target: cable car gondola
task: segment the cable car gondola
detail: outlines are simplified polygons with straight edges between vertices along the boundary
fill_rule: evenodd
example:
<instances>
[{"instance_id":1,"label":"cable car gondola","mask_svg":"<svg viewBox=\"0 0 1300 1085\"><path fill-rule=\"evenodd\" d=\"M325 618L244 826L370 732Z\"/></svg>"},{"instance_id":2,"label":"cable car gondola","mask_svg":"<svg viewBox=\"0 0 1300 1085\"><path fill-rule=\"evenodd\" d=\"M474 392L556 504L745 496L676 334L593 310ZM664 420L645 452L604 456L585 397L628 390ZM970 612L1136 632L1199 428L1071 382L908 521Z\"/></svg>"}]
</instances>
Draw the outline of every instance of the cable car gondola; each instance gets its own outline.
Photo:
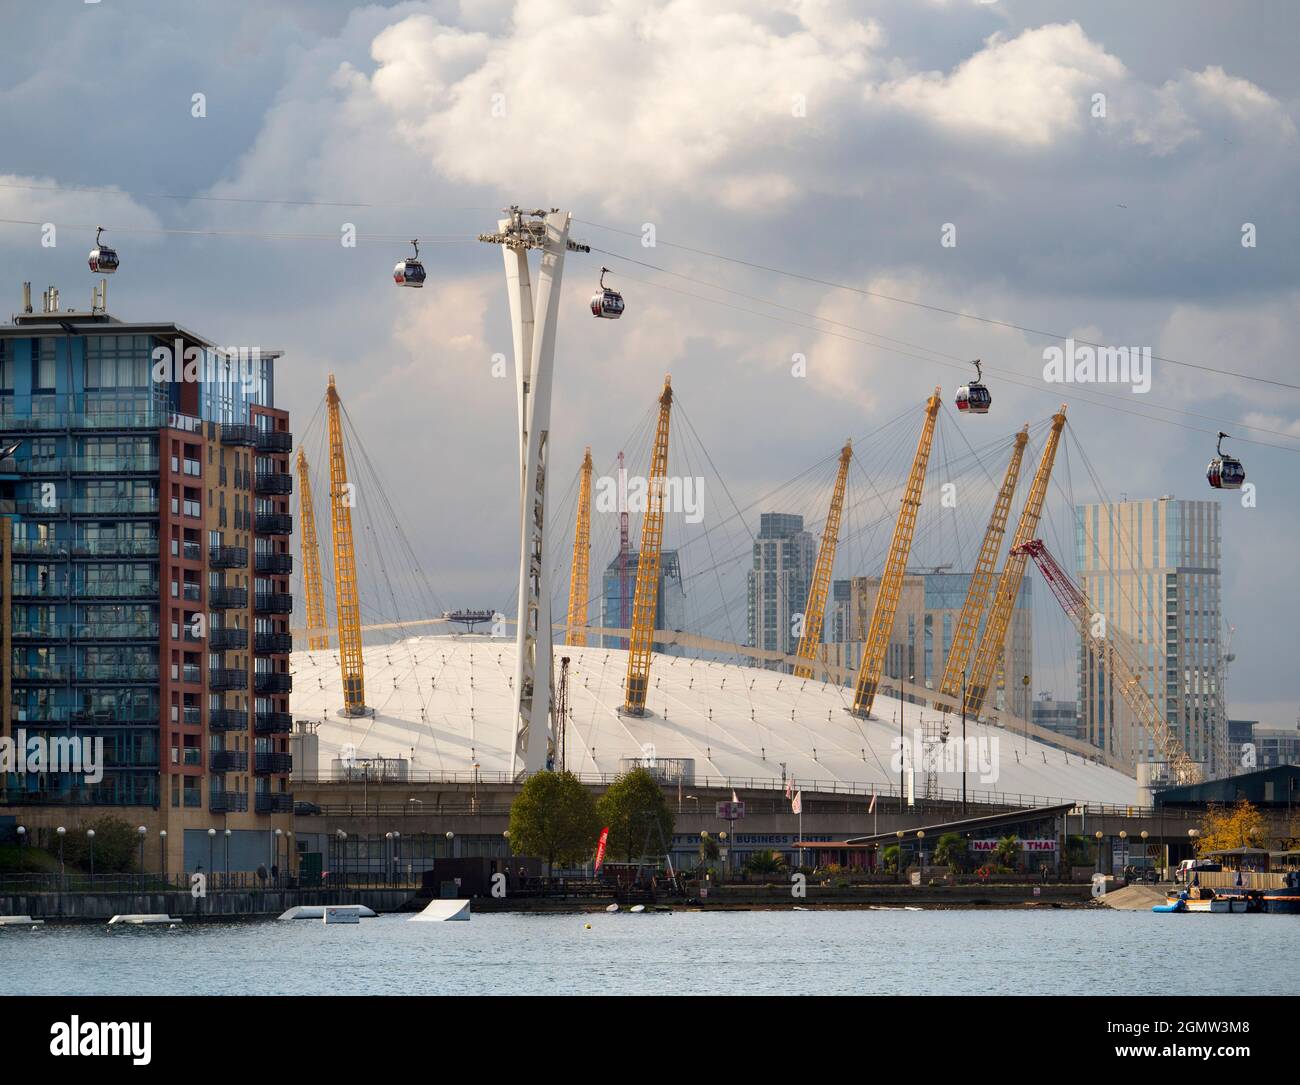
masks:
<instances>
[{"instance_id":1,"label":"cable car gondola","mask_svg":"<svg viewBox=\"0 0 1300 1085\"><path fill-rule=\"evenodd\" d=\"M100 238L102 227L97 227L95 247L89 253L88 262L90 270L94 273L107 275L115 272L119 266L119 260L115 250L101 243Z\"/></svg>"},{"instance_id":2,"label":"cable car gondola","mask_svg":"<svg viewBox=\"0 0 1300 1085\"><path fill-rule=\"evenodd\" d=\"M1211 487L1217 489L1240 489L1246 478L1244 467L1239 460L1222 452L1221 444L1223 439L1229 435L1220 431L1216 448L1216 456L1210 462L1207 468L1207 478Z\"/></svg>"},{"instance_id":3,"label":"cable car gondola","mask_svg":"<svg viewBox=\"0 0 1300 1085\"><path fill-rule=\"evenodd\" d=\"M422 288L425 282L426 274L423 264L419 259L418 244L418 239L412 239L412 244L414 248L414 256L401 261L394 267L393 276L395 284L402 287Z\"/></svg>"},{"instance_id":4,"label":"cable car gondola","mask_svg":"<svg viewBox=\"0 0 1300 1085\"><path fill-rule=\"evenodd\" d=\"M982 382L981 361L977 358L973 363L976 369L976 380L957 389L955 404L959 412L984 415L988 413L992 401L991 396L987 388Z\"/></svg>"},{"instance_id":5,"label":"cable car gondola","mask_svg":"<svg viewBox=\"0 0 1300 1085\"><path fill-rule=\"evenodd\" d=\"M598 318L616 319L620 317L625 309L622 294L604 285L604 276L610 269L602 266L599 291L592 296L591 303L592 315Z\"/></svg>"}]
</instances>

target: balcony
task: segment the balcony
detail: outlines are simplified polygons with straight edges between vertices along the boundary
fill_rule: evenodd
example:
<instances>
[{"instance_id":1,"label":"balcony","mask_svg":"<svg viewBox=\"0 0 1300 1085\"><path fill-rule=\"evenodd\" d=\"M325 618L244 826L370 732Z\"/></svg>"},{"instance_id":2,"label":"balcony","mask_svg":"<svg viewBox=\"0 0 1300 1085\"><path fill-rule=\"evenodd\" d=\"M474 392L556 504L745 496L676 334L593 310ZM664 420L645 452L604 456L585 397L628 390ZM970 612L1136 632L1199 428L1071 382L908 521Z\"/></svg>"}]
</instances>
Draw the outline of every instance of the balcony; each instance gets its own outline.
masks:
<instances>
[{"instance_id":1,"label":"balcony","mask_svg":"<svg viewBox=\"0 0 1300 1085\"><path fill-rule=\"evenodd\" d=\"M268 495L284 495L292 492L292 477L289 473L273 472L258 472L255 477L254 489L257 494Z\"/></svg>"},{"instance_id":2,"label":"balcony","mask_svg":"<svg viewBox=\"0 0 1300 1085\"><path fill-rule=\"evenodd\" d=\"M87 457L72 457L70 463L72 474L140 474L157 475L159 470L159 458L154 455L119 456L104 455Z\"/></svg>"},{"instance_id":3,"label":"balcony","mask_svg":"<svg viewBox=\"0 0 1300 1085\"><path fill-rule=\"evenodd\" d=\"M246 751L213 751L209 756L209 771L216 774L222 774L230 772L246 772L248 765L248 755Z\"/></svg>"},{"instance_id":4,"label":"balcony","mask_svg":"<svg viewBox=\"0 0 1300 1085\"><path fill-rule=\"evenodd\" d=\"M247 795L241 792L210 790L209 795L209 810L213 813L225 813L246 812L248 808Z\"/></svg>"},{"instance_id":5,"label":"balcony","mask_svg":"<svg viewBox=\"0 0 1300 1085\"><path fill-rule=\"evenodd\" d=\"M256 447L260 452L281 453L287 453L291 451L293 446L293 434L286 431L258 430L256 436Z\"/></svg>"},{"instance_id":6,"label":"balcony","mask_svg":"<svg viewBox=\"0 0 1300 1085\"><path fill-rule=\"evenodd\" d=\"M255 754L254 770L257 775L277 774L290 774L292 770L292 755L287 753L279 753L259 752Z\"/></svg>"},{"instance_id":7,"label":"balcony","mask_svg":"<svg viewBox=\"0 0 1300 1085\"><path fill-rule=\"evenodd\" d=\"M105 557L147 557L156 558L159 554L159 542L157 538L106 537L108 538L81 539L75 540L72 545L72 555L77 558L86 557L94 558Z\"/></svg>"},{"instance_id":8,"label":"balcony","mask_svg":"<svg viewBox=\"0 0 1300 1085\"><path fill-rule=\"evenodd\" d=\"M157 726L159 719L159 708L156 704L142 707L129 706L125 709L113 707L81 706L72 708L70 714L72 723L92 723L100 726L115 725L150 725Z\"/></svg>"},{"instance_id":9,"label":"balcony","mask_svg":"<svg viewBox=\"0 0 1300 1085\"><path fill-rule=\"evenodd\" d=\"M248 685L248 673L246 669L214 668L209 671L208 685L210 690L216 692L231 690L246 690Z\"/></svg>"},{"instance_id":10,"label":"balcony","mask_svg":"<svg viewBox=\"0 0 1300 1085\"><path fill-rule=\"evenodd\" d=\"M289 673L273 672L257 672L254 676L254 689L257 694L284 694L292 691L292 677Z\"/></svg>"},{"instance_id":11,"label":"balcony","mask_svg":"<svg viewBox=\"0 0 1300 1085\"><path fill-rule=\"evenodd\" d=\"M186 541L182 543L180 550L180 555L184 560L197 562L201 560L202 556L202 549L201 544L195 541Z\"/></svg>"},{"instance_id":12,"label":"balcony","mask_svg":"<svg viewBox=\"0 0 1300 1085\"><path fill-rule=\"evenodd\" d=\"M82 640L139 639L156 640L159 635L159 624L154 621L133 622L132 621L113 622L75 623L72 627L72 638Z\"/></svg>"},{"instance_id":13,"label":"balcony","mask_svg":"<svg viewBox=\"0 0 1300 1085\"><path fill-rule=\"evenodd\" d=\"M193 684L201 683L202 679L201 667L197 664L185 664L180 672L180 678L183 682Z\"/></svg>"},{"instance_id":14,"label":"balcony","mask_svg":"<svg viewBox=\"0 0 1300 1085\"><path fill-rule=\"evenodd\" d=\"M292 516L288 514L272 513L260 513L255 516L254 524L256 533L268 535L291 535L293 526Z\"/></svg>"},{"instance_id":15,"label":"balcony","mask_svg":"<svg viewBox=\"0 0 1300 1085\"><path fill-rule=\"evenodd\" d=\"M74 679L81 683L119 682L142 683L146 682L157 683L159 675L159 669L157 663L144 663L140 664L128 663L123 664L105 663L86 663L77 667Z\"/></svg>"},{"instance_id":16,"label":"balcony","mask_svg":"<svg viewBox=\"0 0 1300 1085\"><path fill-rule=\"evenodd\" d=\"M118 598L133 599L144 598L157 599L159 592L159 584L155 581L116 580L114 581L80 582L73 585L72 593L75 597L92 598Z\"/></svg>"},{"instance_id":17,"label":"balcony","mask_svg":"<svg viewBox=\"0 0 1300 1085\"><path fill-rule=\"evenodd\" d=\"M248 592L246 588L238 587L223 587L209 589L209 604L212 609L219 610L238 608L246 608L248 600Z\"/></svg>"},{"instance_id":18,"label":"balcony","mask_svg":"<svg viewBox=\"0 0 1300 1085\"><path fill-rule=\"evenodd\" d=\"M256 434L255 427L245 424L223 424L221 430L221 444L228 446L235 446L254 447L256 443Z\"/></svg>"},{"instance_id":19,"label":"balcony","mask_svg":"<svg viewBox=\"0 0 1300 1085\"><path fill-rule=\"evenodd\" d=\"M246 731L248 724L248 714L245 710L221 708L223 709L209 709L208 720L209 731L216 733L222 733L234 731Z\"/></svg>"},{"instance_id":20,"label":"balcony","mask_svg":"<svg viewBox=\"0 0 1300 1085\"><path fill-rule=\"evenodd\" d=\"M93 515L157 515L159 508L159 503L156 495L140 497L117 496L113 497L89 497L73 498L71 502L71 511L74 516Z\"/></svg>"},{"instance_id":21,"label":"balcony","mask_svg":"<svg viewBox=\"0 0 1300 1085\"><path fill-rule=\"evenodd\" d=\"M70 626L66 623L50 623L30 622L23 624L17 624L13 627L11 635L13 639L34 640L65 640L69 634Z\"/></svg>"},{"instance_id":22,"label":"balcony","mask_svg":"<svg viewBox=\"0 0 1300 1085\"><path fill-rule=\"evenodd\" d=\"M64 540L56 539L37 539L15 538L11 544L11 553L16 557L38 557L63 559L68 557L69 553L68 543Z\"/></svg>"},{"instance_id":23,"label":"balcony","mask_svg":"<svg viewBox=\"0 0 1300 1085\"><path fill-rule=\"evenodd\" d=\"M248 563L248 551L246 547L213 546L209 548L209 567L216 569L245 568Z\"/></svg>"},{"instance_id":24,"label":"balcony","mask_svg":"<svg viewBox=\"0 0 1300 1085\"><path fill-rule=\"evenodd\" d=\"M258 552L255 555L255 573L269 575L290 575L293 570L293 557L288 553Z\"/></svg>"},{"instance_id":25,"label":"balcony","mask_svg":"<svg viewBox=\"0 0 1300 1085\"><path fill-rule=\"evenodd\" d=\"M66 665L58 664L14 664L11 669L12 677L17 682L47 682L52 681L65 682L69 676L70 672Z\"/></svg>"},{"instance_id":26,"label":"balcony","mask_svg":"<svg viewBox=\"0 0 1300 1085\"><path fill-rule=\"evenodd\" d=\"M184 724L188 726L201 726L202 722L202 714L200 706L190 705L186 705L181 710L182 719Z\"/></svg>"},{"instance_id":27,"label":"balcony","mask_svg":"<svg viewBox=\"0 0 1300 1085\"><path fill-rule=\"evenodd\" d=\"M287 734L292 732L293 724L292 714L285 712L256 712L255 717L255 735L260 736L278 734Z\"/></svg>"},{"instance_id":28,"label":"balcony","mask_svg":"<svg viewBox=\"0 0 1300 1085\"><path fill-rule=\"evenodd\" d=\"M293 809L293 795L286 793L258 793L255 797L255 813L291 813Z\"/></svg>"},{"instance_id":29,"label":"balcony","mask_svg":"<svg viewBox=\"0 0 1300 1085\"><path fill-rule=\"evenodd\" d=\"M66 597L69 585L67 580L56 578L48 578L43 581L37 580L15 580L11 587L11 595L15 598L45 598Z\"/></svg>"},{"instance_id":30,"label":"balcony","mask_svg":"<svg viewBox=\"0 0 1300 1085\"><path fill-rule=\"evenodd\" d=\"M255 592L254 610L260 613L279 614L288 614L292 612L293 606L293 598L290 593L274 592Z\"/></svg>"},{"instance_id":31,"label":"balcony","mask_svg":"<svg viewBox=\"0 0 1300 1085\"><path fill-rule=\"evenodd\" d=\"M246 649L248 645L248 631L244 629L232 627L228 628L214 628L209 630L209 642L211 649L217 651Z\"/></svg>"},{"instance_id":32,"label":"balcony","mask_svg":"<svg viewBox=\"0 0 1300 1085\"><path fill-rule=\"evenodd\" d=\"M255 633L254 644L254 653L260 655L277 654L289 654L292 650L292 636L288 633L259 633Z\"/></svg>"}]
</instances>

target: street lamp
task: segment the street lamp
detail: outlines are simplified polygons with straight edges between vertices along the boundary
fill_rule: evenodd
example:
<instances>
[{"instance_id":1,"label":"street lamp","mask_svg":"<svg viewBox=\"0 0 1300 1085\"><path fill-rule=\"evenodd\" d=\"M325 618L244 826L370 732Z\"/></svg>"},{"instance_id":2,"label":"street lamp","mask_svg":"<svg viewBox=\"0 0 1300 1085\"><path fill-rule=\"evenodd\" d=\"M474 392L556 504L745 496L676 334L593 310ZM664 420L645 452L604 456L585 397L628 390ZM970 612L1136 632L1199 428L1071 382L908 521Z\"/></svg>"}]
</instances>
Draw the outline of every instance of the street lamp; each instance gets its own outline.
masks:
<instances>
[{"instance_id":1,"label":"street lamp","mask_svg":"<svg viewBox=\"0 0 1300 1085\"><path fill-rule=\"evenodd\" d=\"M387 884L391 882L391 877L393 858L392 859L393 850L392 845L393 833L390 831L385 833L385 861L384 865L385 883Z\"/></svg>"},{"instance_id":2,"label":"street lamp","mask_svg":"<svg viewBox=\"0 0 1300 1085\"><path fill-rule=\"evenodd\" d=\"M726 830L719 831L720 856L722 860L724 873L729 870L729 852L727 847L728 835Z\"/></svg>"},{"instance_id":3,"label":"street lamp","mask_svg":"<svg viewBox=\"0 0 1300 1085\"><path fill-rule=\"evenodd\" d=\"M278 888L280 882L280 870L279 866L280 850L281 841L283 836L283 830L277 827L274 831L274 847L273 868L276 870L275 883Z\"/></svg>"},{"instance_id":4,"label":"street lamp","mask_svg":"<svg viewBox=\"0 0 1300 1085\"><path fill-rule=\"evenodd\" d=\"M62 884L65 874L63 843L66 830L64 826L61 825L56 828L56 833L58 837L59 849L60 877L60 883Z\"/></svg>"},{"instance_id":5,"label":"street lamp","mask_svg":"<svg viewBox=\"0 0 1300 1085\"><path fill-rule=\"evenodd\" d=\"M448 858L454 858L454 841L455 833L449 830L445 834L445 838L448 842Z\"/></svg>"},{"instance_id":6,"label":"street lamp","mask_svg":"<svg viewBox=\"0 0 1300 1085\"><path fill-rule=\"evenodd\" d=\"M924 840L925 836L924 830L918 830L916 835L918 841L919 861L921 869L922 877L924 877L925 863Z\"/></svg>"},{"instance_id":7,"label":"street lamp","mask_svg":"<svg viewBox=\"0 0 1300 1085\"><path fill-rule=\"evenodd\" d=\"M141 879L143 883L145 868L145 839L148 831L146 827L142 825L137 828L140 846L140 858L139 862Z\"/></svg>"},{"instance_id":8,"label":"street lamp","mask_svg":"<svg viewBox=\"0 0 1300 1085\"><path fill-rule=\"evenodd\" d=\"M401 844L402 834L396 830L393 832L394 846L394 859L396 879L400 882L401 876Z\"/></svg>"},{"instance_id":9,"label":"street lamp","mask_svg":"<svg viewBox=\"0 0 1300 1085\"><path fill-rule=\"evenodd\" d=\"M166 848L167 832L164 828L159 831L160 843L160 866L164 882L166 882L167 876L167 861Z\"/></svg>"},{"instance_id":10,"label":"street lamp","mask_svg":"<svg viewBox=\"0 0 1300 1085\"><path fill-rule=\"evenodd\" d=\"M228 886L230 870L229 864L230 854L229 856L231 834L231 830L227 827L224 831L224 848L225 852L223 885Z\"/></svg>"},{"instance_id":11,"label":"street lamp","mask_svg":"<svg viewBox=\"0 0 1300 1085\"><path fill-rule=\"evenodd\" d=\"M336 835L338 842L340 874L340 885L346 885L346 845L347 835L345 831L340 829L336 831Z\"/></svg>"},{"instance_id":12,"label":"street lamp","mask_svg":"<svg viewBox=\"0 0 1300 1085\"><path fill-rule=\"evenodd\" d=\"M214 872L214 845L217 832L215 828L210 828L207 832L209 839L209 878L212 878Z\"/></svg>"},{"instance_id":13,"label":"street lamp","mask_svg":"<svg viewBox=\"0 0 1300 1085\"><path fill-rule=\"evenodd\" d=\"M94 868L94 845L95 831L92 829L87 829L87 838L89 850L89 871L93 890Z\"/></svg>"},{"instance_id":14,"label":"street lamp","mask_svg":"<svg viewBox=\"0 0 1300 1085\"><path fill-rule=\"evenodd\" d=\"M896 868L896 884L901 883L902 859L902 854L903 840L905 834L903 830L896 830L897 845Z\"/></svg>"},{"instance_id":15,"label":"street lamp","mask_svg":"<svg viewBox=\"0 0 1300 1085\"><path fill-rule=\"evenodd\" d=\"M1101 872L1101 848L1103 835L1102 831L1098 830L1094 834L1096 841L1096 870L1099 875Z\"/></svg>"},{"instance_id":16,"label":"street lamp","mask_svg":"<svg viewBox=\"0 0 1300 1085\"><path fill-rule=\"evenodd\" d=\"M18 850L19 856L18 867L20 873L24 870L23 862L23 847L27 831L25 826L19 825L16 830L18 839Z\"/></svg>"}]
</instances>

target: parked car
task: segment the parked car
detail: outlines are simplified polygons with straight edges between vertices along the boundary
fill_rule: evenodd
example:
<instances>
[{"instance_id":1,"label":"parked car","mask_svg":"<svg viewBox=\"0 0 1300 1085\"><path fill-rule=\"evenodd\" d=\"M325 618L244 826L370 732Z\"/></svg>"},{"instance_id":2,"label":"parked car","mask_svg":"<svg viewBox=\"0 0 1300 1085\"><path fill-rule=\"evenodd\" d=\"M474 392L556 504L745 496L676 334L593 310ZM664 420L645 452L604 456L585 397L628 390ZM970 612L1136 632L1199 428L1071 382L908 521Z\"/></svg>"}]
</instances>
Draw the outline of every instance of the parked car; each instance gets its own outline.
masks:
<instances>
[{"instance_id":1,"label":"parked car","mask_svg":"<svg viewBox=\"0 0 1300 1085\"><path fill-rule=\"evenodd\" d=\"M322 809L318 804L307 801L295 801L293 811L295 815L319 815L323 813Z\"/></svg>"}]
</instances>

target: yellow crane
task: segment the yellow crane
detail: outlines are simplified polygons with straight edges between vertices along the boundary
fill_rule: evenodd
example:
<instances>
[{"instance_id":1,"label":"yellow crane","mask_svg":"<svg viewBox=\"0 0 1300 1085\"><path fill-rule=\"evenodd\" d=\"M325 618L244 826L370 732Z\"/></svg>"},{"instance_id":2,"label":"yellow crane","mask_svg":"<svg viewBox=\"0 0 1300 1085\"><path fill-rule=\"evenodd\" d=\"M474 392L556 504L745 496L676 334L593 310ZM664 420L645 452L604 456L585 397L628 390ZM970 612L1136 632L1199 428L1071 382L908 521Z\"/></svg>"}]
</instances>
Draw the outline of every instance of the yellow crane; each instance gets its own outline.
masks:
<instances>
[{"instance_id":1,"label":"yellow crane","mask_svg":"<svg viewBox=\"0 0 1300 1085\"><path fill-rule=\"evenodd\" d=\"M899 601L921 500L937 415L941 401L941 391L937 386L926 405L924 422L893 534L857 676L852 713L865 718L870 713L880 681Z\"/></svg>"},{"instance_id":2,"label":"yellow crane","mask_svg":"<svg viewBox=\"0 0 1300 1085\"><path fill-rule=\"evenodd\" d=\"M649 479L646 509L643 517L641 546L638 557L630 635L624 711L637 717L645 713L657 603L661 551L664 522L664 489L667 472L670 416L672 397L670 377L666 376L660 404Z\"/></svg>"},{"instance_id":3,"label":"yellow crane","mask_svg":"<svg viewBox=\"0 0 1300 1085\"><path fill-rule=\"evenodd\" d=\"M591 498L592 462L591 449L588 445L581 468L571 571L567 627L567 643L576 646L585 646L588 615Z\"/></svg>"},{"instance_id":4,"label":"yellow crane","mask_svg":"<svg viewBox=\"0 0 1300 1085\"><path fill-rule=\"evenodd\" d=\"M1189 756L1181 740L1160 711L1139 675L1140 668L1134 648L1118 630L1107 630L1105 623L1096 622L1094 609L1083 592L1056 561L1040 539L1032 539L1013 549L1013 555L1033 558L1045 580L1093 653L1101 662L1109 678L1111 689L1119 693L1153 742L1157 756L1164 759L1176 784L1182 785L1200 782L1202 775L1200 768Z\"/></svg>"},{"instance_id":5,"label":"yellow crane","mask_svg":"<svg viewBox=\"0 0 1300 1085\"><path fill-rule=\"evenodd\" d=\"M302 578L308 632L307 645L309 650L328 649L329 639L326 624L319 551L314 507L305 451L300 447L297 453L296 465L298 478L300 528L301 532Z\"/></svg>"},{"instance_id":6,"label":"yellow crane","mask_svg":"<svg viewBox=\"0 0 1300 1085\"><path fill-rule=\"evenodd\" d=\"M966 597L952 639L939 689L943 696L960 699L963 679L968 668L980 622L989 601L999 554L1028 438L1027 426L1016 434L1011 457L986 530L976 565L969 582ZM936 707L948 708L951 704L936 702Z\"/></svg>"},{"instance_id":7,"label":"yellow crane","mask_svg":"<svg viewBox=\"0 0 1300 1085\"><path fill-rule=\"evenodd\" d=\"M803 678L814 677L813 665L820 645L824 621L824 613L829 591L850 461L852 457L852 448L850 439L842 449L830 506L818 552L803 618L803 631L795 653L802 661L794 666L794 675Z\"/></svg>"},{"instance_id":8,"label":"yellow crane","mask_svg":"<svg viewBox=\"0 0 1300 1085\"><path fill-rule=\"evenodd\" d=\"M965 709L968 715L977 716L984 705L1004 643L1012 611L1022 583L1028 556L1021 548L1035 537L1062 431L1064 426L1066 406L1062 404L1052 423L1036 472L1019 519L1011 547L1001 573L989 616L967 682Z\"/></svg>"},{"instance_id":9,"label":"yellow crane","mask_svg":"<svg viewBox=\"0 0 1300 1085\"><path fill-rule=\"evenodd\" d=\"M330 373L327 394L327 408L330 461L330 495L337 623L344 702L343 714L353 716L365 714L364 676L355 553L350 509L355 505L354 489L348 481L340 415L340 403L334 375Z\"/></svg>"}]
</instances>

